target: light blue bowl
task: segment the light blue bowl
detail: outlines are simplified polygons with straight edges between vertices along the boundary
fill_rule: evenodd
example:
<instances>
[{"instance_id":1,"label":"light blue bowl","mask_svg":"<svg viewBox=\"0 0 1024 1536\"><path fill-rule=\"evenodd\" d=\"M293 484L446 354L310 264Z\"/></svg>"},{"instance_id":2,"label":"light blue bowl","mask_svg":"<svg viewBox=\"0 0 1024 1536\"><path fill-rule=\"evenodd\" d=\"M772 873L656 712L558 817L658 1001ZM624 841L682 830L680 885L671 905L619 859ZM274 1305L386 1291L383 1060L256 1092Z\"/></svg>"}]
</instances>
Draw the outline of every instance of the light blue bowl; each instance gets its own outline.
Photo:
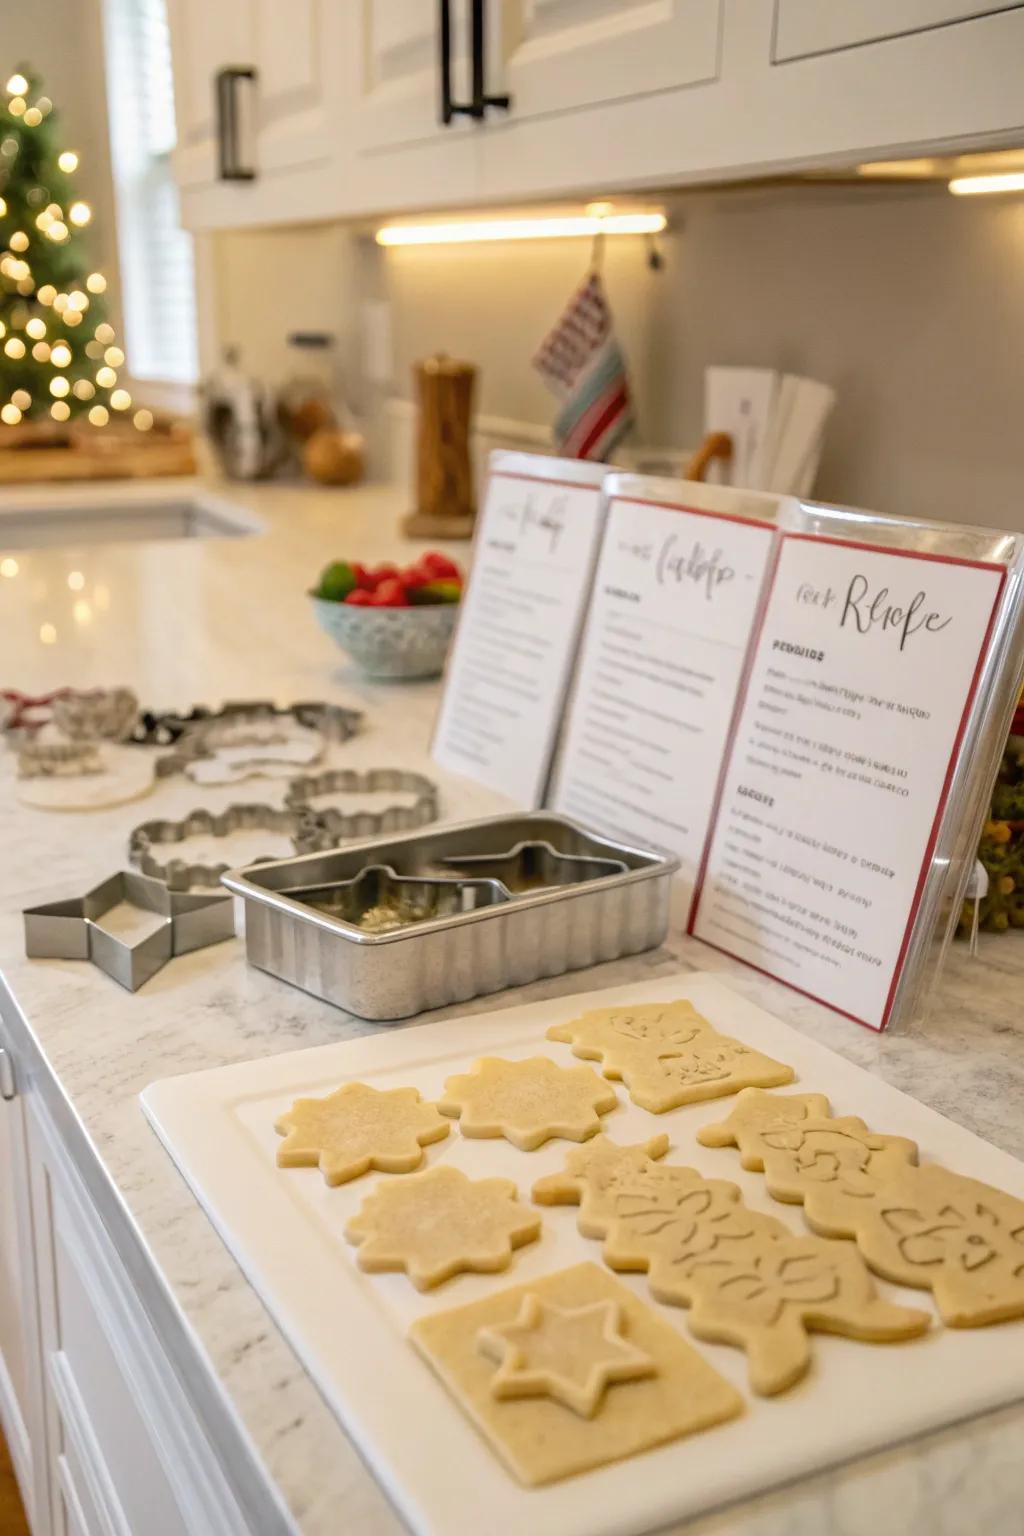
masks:
<instances>
[{"instance_id":1,"label":"light blue bowl","mask_svg":"<svg viewBox=\"0 0 1024 1536\"><path fill-rule=\"evenodd\" d=\"M383 679L411 679L437 676L442 670L459 611L459 604L422 605L403 608L372 608L325 600L310 594L318 624L368 677Z\"/></svg>"}]
</instances>

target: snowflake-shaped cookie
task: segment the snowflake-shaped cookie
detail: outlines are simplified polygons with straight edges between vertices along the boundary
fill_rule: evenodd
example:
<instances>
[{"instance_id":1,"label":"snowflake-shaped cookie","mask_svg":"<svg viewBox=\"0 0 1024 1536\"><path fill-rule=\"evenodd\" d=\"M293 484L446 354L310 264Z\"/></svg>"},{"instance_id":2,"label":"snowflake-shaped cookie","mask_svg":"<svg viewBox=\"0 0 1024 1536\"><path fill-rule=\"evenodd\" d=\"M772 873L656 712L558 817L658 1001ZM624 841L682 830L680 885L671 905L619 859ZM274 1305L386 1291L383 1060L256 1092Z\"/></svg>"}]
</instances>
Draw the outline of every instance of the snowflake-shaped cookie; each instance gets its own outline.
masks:
<instances>
[{"instance_id":1,"label":"snowflake-shaped cookie","mask_svg":"<svg viewBox=\"0 0 1024 1536\"><path fill-rule=\"evenodd\" d=\"M470 1072L449 1078L437 1106L441 1113L459 1118L463 1136L487 1138L503 1137L523 1151L533 1150L554 1137L582 1142L600 1130L599 1116L617 1107L617 1095L589 1068L562 1068L546 1057L537 1057L516 1061L487 1057L476 1062Z\"/></svg>"},{"instance_id":2,"label":"snowflake-shaped cookie","mask_svg":"<svg viewBox=\"0 0 1024 1536\"><path fill-rule=\"evenodd\" d=\"M372 1169L393 1173L411 1172L423 1162L423 1146L444 1138L450 1129L433 1104L423 1102L414 1087L380 1091L363 1083L349 1083L324 1098L301 1098L274 1123L278 1134L286 1138L277 1151L278 1167L319 1167L328 1186L337 1186Z\"/></svg>"},{"instance_id":3,"label":"snowflake-shaped cookie","mask_svg":"<svg viewBox=\"0 0 1024 1536\"><path fill-rule=\"evenodd\" d=\"M357 1262L365 1272L404 1270L417 1288L423 1291L462 1271L489 1273L507 1269L514 1249L539 1237L541 1219L519 1203L514 1182L499 1177L473 1181L454 1167L440 1166L406 1180L377 1186L345 1228L346 1239L359 1246Z\"/></svg>"},{"instance_id":4,"label":"snowflake-shaped cookie","mask_svg":"<svg viewBox=\"0 0 1024 1536\"><path fill-rule=\"evenodd\" d=\"M547 1396L565 1405L581 1417L593 1419L609 1386L657 1374L653 1358L624 1338L622 1307L611 1299L565 1309L530 1292L523 1297L517 1317L510 1323L482 1328L477 1336L477 1350L500 1365L490 1384L491 1395L500 1399Z\"/></svg>"}]
</instances>

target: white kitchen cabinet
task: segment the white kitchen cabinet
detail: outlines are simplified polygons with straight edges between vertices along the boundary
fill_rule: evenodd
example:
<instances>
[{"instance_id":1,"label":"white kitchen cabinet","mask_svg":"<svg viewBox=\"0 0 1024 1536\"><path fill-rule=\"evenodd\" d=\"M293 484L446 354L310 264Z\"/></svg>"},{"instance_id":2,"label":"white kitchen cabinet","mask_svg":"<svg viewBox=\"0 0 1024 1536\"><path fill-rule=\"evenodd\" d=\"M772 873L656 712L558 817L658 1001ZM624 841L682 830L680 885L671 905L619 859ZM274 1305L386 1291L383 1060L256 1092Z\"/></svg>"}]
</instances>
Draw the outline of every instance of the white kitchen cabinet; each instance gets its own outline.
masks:
<instances>
[{"instance_id":1,"label":"white kitchen cabinet","mask_svg":"<svg viewBox=\"0 0 1024 1536\"><path fill-rule=\"evenodd\" d=\"M438 6L431 0L297 0L286 8L271 0L171 0L179 98L184 219L197 229L602 195L855 164L862 160L1005 144L1020 139L1020 61L1024 54L1024 4L995 0L728 0L484 0L486 94L512 96L510 108L442 123ZM258 72L257 180L250 184L201 187L187 177L213 175L212 75L223 62L254 61ZM451 91L457 103L471 100L469 25L472 0L451 0Z\"/></svg>"},{"instance_id":2,"label":"white kitchen cabinet","mask_svg":"<svg viewBox=\"0 0 1024 1536\"><path fill-rule=\"evenodd\" d=\"M34 1536L43 1536L49 1529L43 1425L43 1401L37 1314L37 1291L33 1248L24 1105L16 1090L13 1059L0 1031L0 1161L0 1420Z\"/></svg>"},{"instance_id":3,"label":"white kitchen cabinet","mask_svg":"<svg viewBox=\"0 0 1024 1536\"><path fill-rule=\"evenodd\" d=\"M103 1221L38 1097L26 1109L32 1214L39 1285L39 1328L45 1408L49 1502L53 1512L53 1536L246 1536L249 1529L124 1267L105 1230Z\"/></svg>"},{"instance_id":4,"label":"white kitchen cabinet","mask_svg":"<svg viewBox=\"0 0 1024 1536\"><path fill-rule=\"evenodd\" d=\"M663 0L659 3L622 4L622 0L491 0L495 39L489 38L490 67L488 85L512 94L510 122L639 97L715 79L719 70L721 0Z\"/></svg>"},{"instance_id":5,"label":"white kitchen cabinet","mask_svg":"<svg viewBox=\"0 0 1024 1536\"><path fill-rule=\"evenodd\" d=\"M777 62L863 45L1020 7L1016 0L913 0L859 0L856 5L823 4L821 0L777 0L773 58Z\"/></svg>"},{"instance_id":6,"label":"white kitchen cabinet","mask_svg":"<svg viewBox=\"0 0 1024 1536\"><path fill-rule=\"evenodd\" d=\"M177 142L174 158L175 176L181 188L214 183L218 174L218 129L216 103L216 77L223 68L252 66L255 62L254 14L252 0L219 0L211 6L208 0L167 0L173 64Z\"/></svg>"},{"instance_id":7,"label":"white kitchen cabinet","mask_svg":"<svg viewBox=\"0 0 1024 1536\"><path fill-rule=\"evenodd\" d=\"M274 217L273 198L263 195L267 178L328 164L334 151L332 99L336 96L339 45L332 0L234 0L168 0L174 77L178 145L175 154L175 175L182 189L215 186L220 179L219 130L216 95L218 73L227 68L253 69L255 83L240 82L239 110L245 114L244 137L251 149L255 180L230 186L240 210L248 202L259 206L262 215ZM291 216L285 187L282 217Z\"/></svg>"}]
</instances>

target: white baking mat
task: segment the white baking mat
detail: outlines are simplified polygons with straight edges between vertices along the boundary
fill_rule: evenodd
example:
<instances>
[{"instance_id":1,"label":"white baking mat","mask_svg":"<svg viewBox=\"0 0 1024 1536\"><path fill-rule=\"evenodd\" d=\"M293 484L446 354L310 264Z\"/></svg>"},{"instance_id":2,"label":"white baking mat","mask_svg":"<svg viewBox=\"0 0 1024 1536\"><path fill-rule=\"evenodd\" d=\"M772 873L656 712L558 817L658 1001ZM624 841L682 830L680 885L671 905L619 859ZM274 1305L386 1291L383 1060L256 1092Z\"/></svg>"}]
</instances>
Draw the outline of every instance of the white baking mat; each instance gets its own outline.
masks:
<instances>
[{"instance_id":1,"label":"white baking mat","mask_svg":"<svg viewBox=\"0 0 1024 1536\"><path fill-rule=\"evenodd\" d=\"M798 1080L788 1091L824 1091L837 1114L859 1114L875 1130L910 1136L929 1158L1024 1198L1024 1165L818 1045L705 974L689 974L373 1036L156 1083L142 1095L145 1112L231 1251L411 1528L435 1536L523 1536L621 1536L650 1530L794 1478L1024 1397L1024 1321L975 1330L934 1329L918 1340L882 1346L813 1334L814 1365L802 1384L772 1400L750 1395L742 1351L691 1341L746 1397L746 1411L734 1422L537 1491L520 1488L404 1338L412 1320L584 1260L600 1262L601 1247L576 1233L576 1207L543 1207L542 1239L515 1252L510 1268L501 1276L462 1275L421 1296L403 1274L364 1276L342 1234L347 1219L385 1175L371 1174L329 1190L316 1169L278 1171L273 1121L298 1095L320 1095L353 1078L384 1087L415 1085L426 1099L436 1099L446 1078L486 1054L517 1058L544 1052L563 1065L579 1065L568 1047L544 1040L547 1027L595 1006L688 997L715 1026L794 1066ZM630 1104L620 1084L620 1107L604 1118L604 1129L620 1143L634 1143L664 1130L671 1138L670 1160L740 1184L747 1202L805 1231L801 1210L771 1201L761 1175L743 1172L736 1149L704 1149L694 1139L699 1126L726 1117L733 1101L728 1097L654 1116ZM556 1140L529 1154L501 1141L463 1139L454 1121L449 1138L426 1149L424 1167L447 1161L474 1176L511 1176L526 1200L534 1179L561 1168L572 1144ZM684 1311L652 1302L642 1275L618 1277L688 1337ZM879 1283L881 1295L931 1309L930 1295Z\"/></svg>"}]
</instances>

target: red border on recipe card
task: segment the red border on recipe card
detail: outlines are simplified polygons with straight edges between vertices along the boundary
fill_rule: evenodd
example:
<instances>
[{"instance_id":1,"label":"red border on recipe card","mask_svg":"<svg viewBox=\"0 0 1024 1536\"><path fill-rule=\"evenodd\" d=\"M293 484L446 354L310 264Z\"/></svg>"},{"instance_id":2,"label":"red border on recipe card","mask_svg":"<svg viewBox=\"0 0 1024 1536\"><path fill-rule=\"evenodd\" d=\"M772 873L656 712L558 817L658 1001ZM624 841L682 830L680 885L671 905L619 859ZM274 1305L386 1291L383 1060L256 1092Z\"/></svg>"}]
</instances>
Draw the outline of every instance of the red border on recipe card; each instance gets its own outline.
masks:
<instances>
[{"instance_id":1,"label":"red border on recipe card","mask_svg":"<svg viewBox=\"0 0 1024 1536\"><path fill-rule=\"evenodd\" d=\"M1007 579L1007 568L1000 563L897 548L805 532L782 531L759 616L757 632L752 641L717 786L712 815L687 924L687 933L716 950L783 984L794 991L875 1032L883 1032L889 1023L894 997L921 901L952 779L994 627L999 604ZM950 754L937 807L928 838L898 956L896 960L880 1023L875 1025L723 947L696 934L695 929L712 845L717 829L727 771L733 755L740 718L746 704L750 678L761 641L785 541L815 542L897 557L999 572L1000 578Z\"/></svg>"}]
</instances>

